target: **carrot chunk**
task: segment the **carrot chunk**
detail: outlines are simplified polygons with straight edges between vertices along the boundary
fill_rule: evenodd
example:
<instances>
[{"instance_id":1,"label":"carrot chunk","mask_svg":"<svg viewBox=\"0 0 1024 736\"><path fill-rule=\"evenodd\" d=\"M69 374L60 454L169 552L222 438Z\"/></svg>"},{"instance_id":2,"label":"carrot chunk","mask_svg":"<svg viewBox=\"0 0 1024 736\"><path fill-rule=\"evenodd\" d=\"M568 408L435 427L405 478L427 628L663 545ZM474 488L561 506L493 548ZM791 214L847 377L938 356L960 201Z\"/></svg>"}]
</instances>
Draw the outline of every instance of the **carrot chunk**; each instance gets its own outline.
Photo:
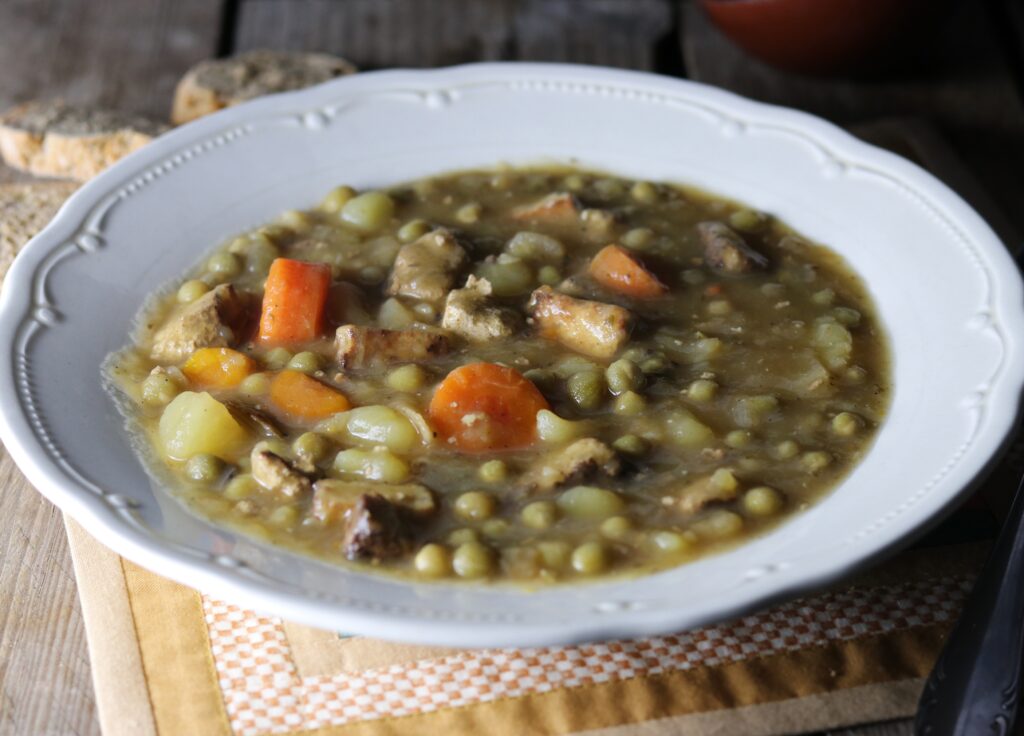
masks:
<instances>
[{"instance_id":1,"label":"carrot chunk","mask_svg":"<svg viewBox=\"0 0 1024 736\"><path fill-rule=\"evenodd\" d=\"M490 363L474 363L457 368L450 372L435 391L428 410L431 423L442 439L463 452L478 452L518 448L532 444L536 438L536 413L542 409L548 409L549 405L536 386L514 369Z\"/></svg>"},{"instance_id":2,"label":"carrot chunk","mask_svg":"<svg viewBox=\"0 0 1024 736\"><path fill-rule=\"evenodd\" d=\"M270 401L278 410L299 421L316 421L347 410L352 407L349 400L339 391L314 379L298 371L286 370L277 374L271 381L269 392Z\"/></svg>"},{"instance_id":3,"label":"carrot chunk","mask_svg":"<svg viewBox=\"0 0 1024 736\"><path fill-rule=\"evenodd\" d=\"M669 289L628 250L618 245L608 245L595 255L590 264L589 271L592 278L606 288L632 298L643 299L653 298L665 294Z\"/></svg>"},{"instance_id":4,"label":"carrot chunk","mask_svg":"<svg viewBox=\"0 0 1024 736\"><path fill-rule=\"evenodd\" d=\"M266 281L259 330L259 340L266 344L292 344L306 342L316 338L323 332L325 307L331 282L331 271L329 265L310 263L282 258L273 261Z\"/></svg>"},{"instance_id":5,"label":"carrot chunk","mask_svg":"<svg viewBox=\"0 0 1024 736\"><path fill-rule=\"evenodd\" d=\"M258 364L250 357L240 352L227 348L200 348L194 352L182 366L182 371L192 384L208 388L232 388L258 369Z\"/></svg>"}]
</instances>

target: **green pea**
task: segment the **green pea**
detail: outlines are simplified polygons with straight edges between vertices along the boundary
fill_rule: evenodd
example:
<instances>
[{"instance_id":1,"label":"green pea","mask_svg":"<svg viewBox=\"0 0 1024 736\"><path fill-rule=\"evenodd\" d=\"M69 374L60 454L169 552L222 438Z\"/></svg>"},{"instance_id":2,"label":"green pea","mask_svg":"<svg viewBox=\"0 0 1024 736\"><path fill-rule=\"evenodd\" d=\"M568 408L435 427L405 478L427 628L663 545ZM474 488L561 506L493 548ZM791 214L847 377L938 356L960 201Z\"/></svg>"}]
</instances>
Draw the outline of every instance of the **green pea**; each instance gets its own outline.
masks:
<instances>
[{"instance_id":1,"label":"green pea","mask_svg":"<svg viewBox=\"0 0 1024 736\"><path fill-rule=\"evenodd\" d=\"M688 536L675 531L657 531L652 534L650 538L655 548L660 552L667 554L678 554L688 550L693 546L694 542L692 536Z\"/></svg>"},{"instance_id":2,"label":"green pea","mask_svg":"<svg viewBox=\"0 0 1024 736\"><path fill-rule=\"evenodd\" d=\"M431 543L421 548L414 558L414 568L422 575L429 578L438 578L446 576L451 568L451 559L447 548L439 544Z\"/></svg>"},{"instance_id":3,"label":"green pea","mask_svg":"<svg viewBox=\"0 0 1024 736\"><path fill-rule=\"evenodd\" d=\"M262 236L258 236L249 245L244 252L245 268L248 274L263 276L267 274L272 263L280 254L280 250L273 242Z\"/></svg>"},{"instance_id":4,"label":"green pea","mask_svg":"<svg viewBox=\"0 0 1024 736\"><path fill-rule=\"evenodd\" d=\"M561 282L562 276L560 272L556 267L549 265L544 265L538 271L538 280L541 284L553 286Z\"/></svg>"},{"instance_id":5,"label":"green pea","mask_svg":"<svg viewBox=\"0 0 1024 736\"><path fill-rule=\"evenodd\" d=\"M321 204L321 208L328 213L338 213L346 203L356 196L356 192L351 186L343 185L336 188L330 191Z\"/></svg>"},{"instance_id":6,"label":"green pea","mask_svg":"<svg viewBox=\"0 0 1024 736\"><path fill-rule=\"evenodd\" d=\"M717 391L718 386L715 382L705 379L699 379L692 382L688 387L686 391L687 396L693 401L704 403L711 401L714 397Z\"/></svg>"},{"instance_id":7,"label":"green pea","mask_svg":"<svg viewBox=\"0 0 1024 736\"><path fill-rule=\"evenodd\" d=\"M552 527L557 520L558 510L554 503L550 501L535 501L525 506L520 513L521 521L527 526L534 529L546 529Z\"/></svg>"},{"instance_id":8,"label":"green pea","mask_svg":"<svg viewBox=\"0 0 1024 736\"><path fill-rule=\"evenodd\" d=\"M638 415L645 410L647 403L643 396L634 391L626 391L616 398L614 406L614 412L619 415L632 416Z\"/></svg>"},{"instance_id":9,"label":"green pea","mask_svg":"<svg viewBox=\"0 0 1024 736\"><path fill-rule=\"evenodd\" d=\"M201 280L193 279L183 283L177 293L177 299L179 303L187 304L195 301L209 291L209 286Z\"/></svg>"},{"instance_id":10,"label":"green pea","mask_svg":"<svg viewBox=\"0 0 1024 736\"><path fill-rule=\"evenodd\" d=\"M641 181L635 183L632 187L630 191L632 198L637 201L646 204L651 204L658 200L658 190L651 182Z\"/></svg>"},{"instance_id":11,"label":"green pea","mask_svg":"<svg viewBox=\"0 0 1024 736\"><path fill-rule=\"evenodd\" d=\"M706 307L708 313L713 316L725 316L732 313L733 309L731 304L728 300L722 299L717 299L709 302Z\"/></svg>"},{"instance_id":12,"label":"green pea","mask_svg":"<svg viewBox=\"0 0 1024 736\"><path fill-rule=\"evenodd\" d=\"M264 363L266 367L272 370L279 370L284 368L293 357L290 351L282 347L271 349L264 357Z\"/></svg>"},{"instance_id":13,"label":"green pea","mask_svg":"<svg viewBox=\"0 0 1024 736\"><path fill-rule=\"evenodd\" d=\"M666 357L660 354L655 354L640 363L640 367L644 374L648 375L661 373L667 370L671 366Z\"/></svg>"},{"instance_id":14,"label":"green pea","mask_svg":"<svg viewBox=\"0 0 1024 736\"><path fill-rule=\"evenodd\" d=\"M836 434L842 437L850 437L857 433L861 424L860 418L855 414L848 412L841 412L834 417L831 423L832 431Z\"/></svg>"},{"instance_id":15,"label":"green pea","mask_svg":"<svg viewBox=\"0 0 1024 736\"><path fill-rule=\"evenodd\" d=\"M784 500L781 494L774 489L766 486L758 486L747 491L744 495L742 501L743 508L750 514L756 516L771 516L778 512L784 504Z\"/></svg>"},{"instance_id":16,"label":"green pea","mask_svg":"<svg viewBox=\"0 0 1024 736\"><path fill-rule=\"evenodd\" d=\"M653 242L655 234L650 228L643 227L632 229L623 234L621 241L622 245L633 250L643 250L649 246Z\"/></svg>"},{"instance_id":17,"label":"green pea","mask_svg":"<svg viewBox=\"0 0 1024 736\"><path fill-rule=\"evenodd\" d=\"M740 448L748 446L753 438L750 432L743 430L733 430L728 433L725 438L725 444L733 448Z\"/></svg>"},{"instance_id":18,"label":"green pea","mask_svg":"<svg viewBox=\"0 0 1024 736\"><path fill-rule=\"evenodd\" d=\"M464 578L479 578L488 575L491 571L493 564L493 553L489 548L479 542L462 543L455 551L452 560L452 565L457 575Z\"/></svg>"},{"instance_id":19,"label":"green pea","mask_svg":"<svg viewBox=\"0 0 1024 736\"><path fill-rule=\"evenodd\" d=\"M251 474L246 473L237 475L230 479L226 485L223 492L224 497L233 500L241 500L249 497L259 492L260 488L258 483Z\"/></svg>"},{"instance_id":20,"label":"green pea","mask_svg":"<svg viewBox=\"0 0 1024 736\"><path fill-rule=\"evenodd\" d=\"M812 451L804 454L801 458L801 464L807 472L814 473L820 472L831 464L831 457L827 452L821 451Z\"/></svg>"},{"instance_id":21,"label":"green pea","mask_svg":"<svg viewBox=\"0 0 1024 736\"><path fill-rule=\"evenodd\" d=\"M633 524L628 517L620 516L613 516L604 520L599 527L601 534L609 539L620 540L626 537L633 529Z\"/></svg>"},{"instance_id":22,"label":"green pea","mask_svg":"<svg viewBox=\"0 0 1024 736\"><path fill-rule=\"evenodd\" d=\"M635 391L641 388L644 382L644 375L639 366L631 360L623 358L613 362L606 370L605 376L609 390L616 396L628 391Z\"/></svg>"},{"instance_id":23,"label":"green pea","mask_svg":"<svg viewBox=\"0 0 1024 736\"><path fill-rule=\"evenodd\" d=\"M586 185L586 180L581 176L577 174L569 174L563 181L564 188L572 192L578 192L584 189Z\"/></svg>"},{"instance_id":24,"label":"green pea","mask_svg":"<svg viewBox=\"0 0 1024 736\"><path fill-rule=\"evenodd\" d=\"M416 364L408 364L397 368L388 373L386 379L387 385L398 391L407 392L414 392L422 388L426 380L426 372Z\"/></svg>"},{"instance_id":25,"label":"green pea","mask_svg":"<svg viewBox=\"0 0 1024 736\"><path fill-rule=\"evenodd\" d=\"M303 233L309 230L313 223L308 214L298 210L287 210L281 214L279 219L282 224L298 233Z\"/></svg>"},{"instance_id":26,"label":"green pea","mask_svg":"<svg viewBox=\"0 0 1024 736\"><path fill-rule=\"evenodd\" d=\"M581 574L596 574L605 570L609 564L609 556L605 547L600 542L587 542L577 547L572 554L571 563L574 570Z\"/></svg>"},{"instance_id":27,"label":"green pea","mask_svg":"<svg viewBox=\"0 0 1024 736\"><path fill-rule=\"evenodd\" d=\"M177 369L166 369L158 368L145 378L141 385L141 396L143 403L153 406L161 406L170 403L183 389L185 385L184 377L177 373Z\"/></svg>"},{"instance_id":28,"label":"green pea","mask_svg":"<svg viewBox=\"0 0 1024 736\"><path fill-rule=\"evenodd\" d=\"M812 294L811 301L816 304L823 306L828 306L833 303L836 295L834 290L830 288L826 288Z\"/></svg>"},{"instance_id":29,"label":"green pea","mask_svg":"<svg viewBox=\"0 0 1024 736\"><path fill-rule=\"evenodd\" d=\"M341 219L360 230L369 231L378 230L389 222L394 212L395 206L393 199L384 192L372 191L354 197L345 203L341 209Z\"/></svg>"},{"instance_id":30,"label":"green pea","mask_svg":"<svg viewBox=\"0 0 1024 736\"><path fill-rule=\"evenodd\" d=\"M567 382L567 389L571 398L581 409L590 410L598 408L604 400L606 389L604 377L596 371L581 371L570 376Z\"/></svg>"},{"instance_id":31,"label":"green pea","mask_svg":"<svg viewBox=\"0 0 1024 736\"><path fill-rule=\"evenodd\" d=\"M799 445L794 440L784 440L777 445L775 449L775 456L779 459L791 459L799 453L800 449Z\"/></svg>"},{"instance_id":32,"label":"green pea","mask_svg":"<svg viewBox=\"0 0 1024 736\"><path fill-rule=\"evenodd\" d=\"M227 251L222 251L213 255L207 262L207 269L209 273L223 280L229 280L237 276L241 272L242 264L237 256Z\"/></svg>"},{"instance_id":33,"label":"green pea","mask_svg":"<svg viewBox=\"0 0 1024 736\"><path fill-rule=\"evenodd\" d=\"M186 473L191 480L199 483L212 484L219 478L224 471L225 465L221 459L211 454L200 454L192 457L186 462Z\"/></svg>"},{"instance_id":34,"label":"green pea","mask_svg":"<svg viewBox=\"0 0 1024 736\"><path fill-rule=\"evenodd\" d=\"M481 480L487 483L497 483L503 481L507 477L508 469L506 465L503 461L495 459L483 463L478 470L478 475Z\"/></svg>"},{"instance_id":35,"label":"green pea","mask_svg":"<svg viewBox=\"0 0 1024 736\"><path fill-rule=\"evenodd\" d=\"M304 373L313 373L319 369L321 360L318 354L308 351L303 351L293 356L287 363L287 368Z\"/></svg>"},{"instance_id":36,"label":"green pea","mask_svg":"<svg viewBox=\"0 0 1024 736\"><path fill-rule=\"evenodd\" d=\"M834 318L841 324L848 327L856 327L860 323L862 316L858 310L840 306L833 309L831 313Z\"/></svg>"},{"instance_id":37,"label":"green pea","mask_svg":"<svg viewBox=\"0 0 1024 736\"><path fill-rule=\"evenodd\" d=\"M729 218L729 223L732 227L742 231L754 231L760 229L767 221L767 217L762 213L749 209L741 209L732 213Z\"/></svg>"},{"instance_id":38,"label":"green pea","mask_svg":"<svg viewBox=\"0 0 1024 736\"><path fill-rule=\"evenodd\" d=\"M404 224L398 231L397 235L400 241L404 243L409 243L418 239L432 230L431 224L422 219L414 219Z\"/></svg>"},{"instance_id":39,"label":"green pea","mask_svg":"<svg viewBox=\"0 0 1024 736\"><path fill-rule=\"evenodd\" d=\"M319 463L327 458L332 449L330 441L322 435L315 432L305 432L294 441L292 447L294 451L298 456L307 458L314 464Z\"/></svg>"},{"instance_id":40,"label":"green pea","mask_svg":"<svg viewBox=\"0 0 1024 736\"><path fill-rule=\"evenodd\" d=\"M627 434L616 439L613 443L613 448L618 452L629 456L638 457L647 453L650 449L650 443L641 437L633 434Z\"/></svg>"},{"instance_id":41,"label":"green pea","mask_svg":"<svg viewBox=\"0 0 1024 736\"><path fill-rule=\"evenodd\" d=\"M455 513L465 519L477 521L491 518L497 506L494 496L482 491L470 491L460 495L456 500L454 506Z\"/></svg>"},{"instance_id":42,"label":"green pea","mask_svg":"<svg viewBox=\"0 0 1024 736\"><path fill-rule=\"evenodd\" d=\"M254 397L263 396L269 392L270 380L268 376L264 373L255 373L245 378L238 386L238 391L245 396Z\"/></svg>"},{"instance_id":43,"label":"green pea","mask_svg":"<svg viewBox=\"0 0 1024 736\"><path fill-rule=\"evenodd\" d=\"M478 203L471 203L463 206L458 209L455 214L455 219L462 224L474 224L479 221L483 210L482 206Z\"/></svg>"}]
</instances>

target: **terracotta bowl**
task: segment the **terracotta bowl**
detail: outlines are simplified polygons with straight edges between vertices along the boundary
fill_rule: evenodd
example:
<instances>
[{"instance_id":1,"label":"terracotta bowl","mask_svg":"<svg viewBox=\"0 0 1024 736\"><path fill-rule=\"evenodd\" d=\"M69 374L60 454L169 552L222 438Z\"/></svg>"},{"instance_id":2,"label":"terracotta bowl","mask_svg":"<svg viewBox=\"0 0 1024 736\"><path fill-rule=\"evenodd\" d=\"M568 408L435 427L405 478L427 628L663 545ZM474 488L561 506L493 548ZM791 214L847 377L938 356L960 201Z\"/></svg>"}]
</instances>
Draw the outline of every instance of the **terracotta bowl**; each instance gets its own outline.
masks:
<instances>
[{"instance_id":1,"label":"terracotta bowl","mask_svg":"<svg viewBox=\"0 0 1024 736\"><path fill-rule=\"evenodd\" d=\"M701 4L713 22L737 44L753 56L782 69L809 74L871 73L890 67L896 61L903 61L919 52L930 33L952 3L947 0L701 0Z\"/></svg>"}]
</instances>

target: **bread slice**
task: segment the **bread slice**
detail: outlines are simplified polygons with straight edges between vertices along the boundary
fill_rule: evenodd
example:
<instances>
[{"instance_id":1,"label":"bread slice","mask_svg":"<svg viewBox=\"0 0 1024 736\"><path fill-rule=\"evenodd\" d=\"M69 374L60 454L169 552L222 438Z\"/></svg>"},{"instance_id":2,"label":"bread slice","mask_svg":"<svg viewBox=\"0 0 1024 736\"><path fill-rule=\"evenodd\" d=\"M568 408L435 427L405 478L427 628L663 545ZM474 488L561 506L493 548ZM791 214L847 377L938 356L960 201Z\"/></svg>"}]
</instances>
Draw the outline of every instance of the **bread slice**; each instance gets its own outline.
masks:
<instances>
[{"instance_id":1,"label":"bread slice","mask_svg":"<svg viewBox=\"0 0 1024 736\"><path fill-rule=\"evenodd\" d=\"M59 101L27 102L0 115L0 155L8 165L41 176L53 176L84 181L94 176L122 157L148 143L167 127L147 119L118 112L77 107Z\"/></svg>"},{"instance_id":2,"label":"bread slice","mask_svg":"<svg viewBox=\"0 0 1024 736\"><path fill-rule=\"evenodd\" d=\"M25 244L49 223L64 202L78 186L75 182L61 181L41 181L37 182L0 185L0 283L18 252Z\"/></svg>"},{"instance_id":3,"label":"bread slice","mask_svg":"<svg viewBox=\"0 0 1024 736\"><path fill-rule=\"evenodd\" d=\"M173 124L182 124L219 110L263 95L299 89L322 83L339 76L355 73L357 68L344 59L326 54L263 50L255 50L225 59L206 60L191 68L177 85L171 115Z\"/></svg>"}]
</instances>

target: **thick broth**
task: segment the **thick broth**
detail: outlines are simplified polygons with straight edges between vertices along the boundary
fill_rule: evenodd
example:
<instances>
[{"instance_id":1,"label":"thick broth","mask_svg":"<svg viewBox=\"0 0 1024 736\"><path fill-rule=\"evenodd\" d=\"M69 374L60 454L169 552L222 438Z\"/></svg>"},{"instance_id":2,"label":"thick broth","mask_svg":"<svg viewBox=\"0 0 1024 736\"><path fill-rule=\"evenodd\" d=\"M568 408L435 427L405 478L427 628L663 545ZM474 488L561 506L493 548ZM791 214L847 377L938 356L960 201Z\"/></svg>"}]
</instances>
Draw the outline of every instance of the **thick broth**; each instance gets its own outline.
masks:
<instances>
[{"instance_id":1,"label":"thick broth","mask_svg":"<svg viewBox=\"0 0 1024 736\"><path fill-rule=\"evenodd\" d=\"M802 238L771 217L695 190L570 169L468 171L405 184L365 198L342 186L312 210L286 213L273 223L231 240L180 288L148 309L136 345L115 357L111 369L153 451L152 457L174 475L176 492L201 514L274 543L341 563L347 552L361 564L426 578L484 578L529 584L664 569L751 537L804 509L837 483L866 452L887 407L890 382L886 340L863 284L837 255ZM178 370L188 361L153 352L161 330L213 287L230 282L258 314L269 267L279 257L330 265L331 284L322 336L297 345L265 345L250 328L225 338L252 360L236 387L202 387ZM440 326L446 301L385 295L399 250L437 229L446 227L468 255L451 288L462 288L469 273L488 279L494 291L485 304L517 319L512 335L476 341L451 334L447 353L342 367L333 334L340 324L406 330ZM468 452L434 434L430 404L438 385L451 370L477 361L511 366L539 389L555 416L545 415L534 441L519 448ZM347 533L353 506L342 504L329 520L308 486L291 495L254 479L250 451L258 441L288 462L306 458L306 478L366 482L370 492L383 485L418 484L428 489L436 510L403 518L405 539L387 554L353 552ZM234 407L259 412L284 435L267 443L259 424L241 422L246 439L230 451L171 459L158 423L181 391L204 391ZM527 311L532 291L545 284L575 297L625 307L634 320L626 341L608 357L595 357L551 336ZM397 423L398 428L350 432L351 411L317 421L297 419L268 395L269 385L286 368L339 390L353 407L393 407L400 413L370 412L365 423ZM587 272L594 256L611 243L621 245L668 290L639 299L595 281ZM597 440L613 457L555 487L523 488L558 453L582 438ZM739 274L714 266L698 223L719 222L768 263ZM567 207L528 208L548 196Z\"/></svg>"}]
</instances>

